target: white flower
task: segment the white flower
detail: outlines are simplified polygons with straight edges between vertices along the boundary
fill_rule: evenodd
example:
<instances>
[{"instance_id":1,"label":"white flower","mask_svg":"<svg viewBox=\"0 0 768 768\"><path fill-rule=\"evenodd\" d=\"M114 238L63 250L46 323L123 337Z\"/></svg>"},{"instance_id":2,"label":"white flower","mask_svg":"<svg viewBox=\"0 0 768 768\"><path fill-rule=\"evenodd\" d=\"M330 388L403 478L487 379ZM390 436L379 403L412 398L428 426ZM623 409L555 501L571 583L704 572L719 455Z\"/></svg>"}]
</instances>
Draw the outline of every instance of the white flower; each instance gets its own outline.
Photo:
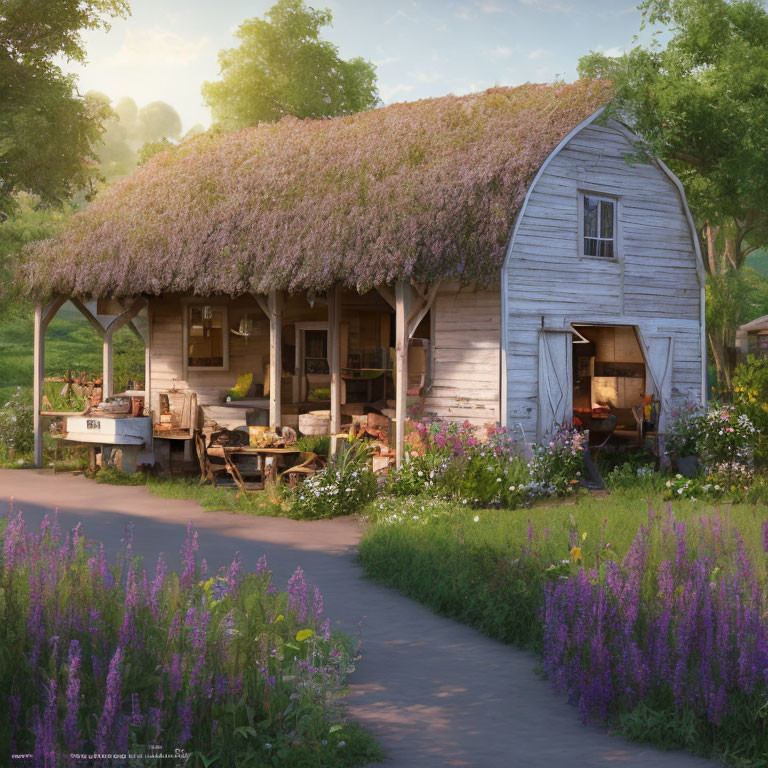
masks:
<instances>
[{"instance_id":1,"label":"white flower","mask_svg":"<svg viewBox=\"0 0 768 768\"><path fill-rule=\"evenodd\" d=\"M480 519L478 515L475 515L473 519L474 522L479 522L479 518Z\"/></svg>"}]
</instances>

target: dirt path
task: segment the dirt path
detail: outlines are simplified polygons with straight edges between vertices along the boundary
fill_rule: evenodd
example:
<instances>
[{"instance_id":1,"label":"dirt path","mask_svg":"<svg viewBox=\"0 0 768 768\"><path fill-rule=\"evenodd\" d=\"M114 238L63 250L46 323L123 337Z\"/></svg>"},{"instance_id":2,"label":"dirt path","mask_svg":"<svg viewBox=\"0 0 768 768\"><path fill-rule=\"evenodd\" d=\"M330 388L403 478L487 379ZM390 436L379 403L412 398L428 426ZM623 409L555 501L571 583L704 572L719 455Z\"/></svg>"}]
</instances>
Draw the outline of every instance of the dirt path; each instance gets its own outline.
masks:
<instances>
[{"instance_id":1,"label":"dirt path","mask_svg":"<svg viewBox=\"0 0 768 768\"><path fill-rule=\"evenodd\" d=\"M161 551L175 567L188 520L200 531L200 551L212 569L230 561L234 551L240 550L246 569L255 567L258 556L265 554L279 584L284 584L297 565L302 565L308 579L321 587L327 612L340 628L353 633L363 623L363 659L353 675L347 703L352 717L369 727L385 748L389 768L427 768L449 766L476 766L480 768L541 768L617 766L636 768L715 766L711 762L637 746L580 724L577 712L535 674L535 657L487 638L451 620L435 616L419 604L365 579L354 557L362 530L353 519L307 522L203 512L196 503L155 498L143 488L98 485L84 478L27 471L0 470L0 515L5 513L10 496L31 524L58 506L62 527L71 527L82 520L87 536L103 540L109 550L119 549L126 522L135 521L134 551L153 561Z\"/></svg>"}]
</instances>

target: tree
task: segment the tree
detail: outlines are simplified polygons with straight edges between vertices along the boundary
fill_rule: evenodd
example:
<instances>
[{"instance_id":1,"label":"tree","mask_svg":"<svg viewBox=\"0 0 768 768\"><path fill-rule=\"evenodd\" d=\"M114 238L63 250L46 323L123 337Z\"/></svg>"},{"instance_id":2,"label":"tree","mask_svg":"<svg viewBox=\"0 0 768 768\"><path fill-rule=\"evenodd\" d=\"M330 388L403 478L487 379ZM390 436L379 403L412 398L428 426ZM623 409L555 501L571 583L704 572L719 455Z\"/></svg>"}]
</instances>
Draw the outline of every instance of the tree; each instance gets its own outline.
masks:
<instances>
[{"instance_id":1,"label":"tree","mask_svg":"<svg viewBox=\"0 0 768 768\"><path fill-rule=\"evenodd\" d=\"M154 101L139 110L137 121L137 134L142 145L148 142L156 142L164 138L178 139L181 134L182 125L180 117L173 107L163 101Z\"/></svg>"},{"instance_id":2,"label":"tree","mask_svg":"<svg viewBox=\"0 0 768 768\"><path fill-rule=\"evenodd\" d=\"M93 166L92 150L101 133L101 124L106 116L102 106L78 95L73 77L64 75L54 61L56 57L79 61L84 61L81 33L85 29L108 28L108 19L127 14L128 6L125 0L42 0L32 3L27 0L4 0L0 17L0 174L0 214L6 215L16 209L15 195L21 191L35 193L46 203L59 202L87 183Z\"/></svg>"},{"instance_id":3,"label":"tree","mask_svg":"<svg viewBox=\"0 0 768 768\"><path fill-rule=\"evenodd\" d=\"M753 0L645 0L641 4L644 25L665 25L671 34L665 48L655 42L646 48L637 47L618 59L592 52L578 63L581 77L608 77L617 85L617 96L610 112L631 123L649 151L664 160L683 181L696 223L708 278L708 335L721 389L731 388L731 368L728 349L733 346L740 305L735 304L739 289L735 275L751 251L768 243L768 25L768 15L760 3Z\"/></svg>"},{"instance_id":4,"label":"tree","mask_svg":"<svg viewBox=\"0 0 768 768\"><path fill-rule=\"evenodd\" d=\"M266 14L264 19L252 18L241 24L236 33L241 42L237 48L222 51L219 55L221 77L220 81L204 83L202 90L204 101L211 107L215 123L228 130L255 124L261 121L275 121L287 115L300 117L327 117L353 113L374 107L378 102L375 69L371 63L361 58L342 60L335 45L320 38L321 30L332 23L330 10L317 10L307 7L302 0L279 0Z\"/></svg>"}]
</instances>

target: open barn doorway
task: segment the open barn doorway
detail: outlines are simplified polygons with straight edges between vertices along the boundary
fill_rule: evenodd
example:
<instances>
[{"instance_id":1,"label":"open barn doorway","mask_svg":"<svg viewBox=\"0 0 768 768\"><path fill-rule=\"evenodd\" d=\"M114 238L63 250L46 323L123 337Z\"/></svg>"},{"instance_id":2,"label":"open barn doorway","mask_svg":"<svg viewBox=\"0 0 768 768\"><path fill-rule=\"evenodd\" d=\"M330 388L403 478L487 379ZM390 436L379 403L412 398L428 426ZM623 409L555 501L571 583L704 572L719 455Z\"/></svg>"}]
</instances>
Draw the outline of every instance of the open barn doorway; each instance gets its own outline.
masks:
<instances>
[{"instance_id":1,"label":"open barn doorway","mask_svg":"<svg viewBox=\"0 0 768 768\"><path fill-rule=\"evenodd\" d=\"M574 421L590 431L590 445L602 447L609 444L618 449L642 446L645 434L654 430L654 399L646 394L649 390L647 363L635 327L620 325L574 325L572 352L573 398Z\"/></svg>"}]
</instances>

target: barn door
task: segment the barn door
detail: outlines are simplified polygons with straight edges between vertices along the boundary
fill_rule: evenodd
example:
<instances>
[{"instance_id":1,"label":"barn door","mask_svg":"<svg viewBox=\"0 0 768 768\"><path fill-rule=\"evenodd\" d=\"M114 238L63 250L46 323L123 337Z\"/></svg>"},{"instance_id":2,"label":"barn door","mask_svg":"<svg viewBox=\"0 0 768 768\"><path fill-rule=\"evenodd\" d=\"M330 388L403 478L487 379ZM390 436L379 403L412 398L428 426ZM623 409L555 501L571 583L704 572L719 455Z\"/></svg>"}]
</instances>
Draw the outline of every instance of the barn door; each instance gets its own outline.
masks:
<instances>
[{"instance_id":1,"label":"barn door","mask_svg":"<svg viewBox=\"0 0 768 768\"><path fill-rule=\"evenodd\" d=\"M537 435L540 440L553 430L553 426L571 422L573 415L572 350L572 333L568 331L546 331L542 330L539 335L538 396L538 418Z\"/></svg>"},{"instance_id":2,"label":"barn door","mask_svg":"<svg viewBox=\"0 0 768 768\"><path fill-rule=\"evenodd\" d=\"M665 432L670 409L672 370L674 355L674 339L673 335L655 334L644 334L638 330L638 335L642 345L648 373L647 387L654 396L660 403L659 422L657 430L660 434Z\"/></svg>"}]
</instances>

